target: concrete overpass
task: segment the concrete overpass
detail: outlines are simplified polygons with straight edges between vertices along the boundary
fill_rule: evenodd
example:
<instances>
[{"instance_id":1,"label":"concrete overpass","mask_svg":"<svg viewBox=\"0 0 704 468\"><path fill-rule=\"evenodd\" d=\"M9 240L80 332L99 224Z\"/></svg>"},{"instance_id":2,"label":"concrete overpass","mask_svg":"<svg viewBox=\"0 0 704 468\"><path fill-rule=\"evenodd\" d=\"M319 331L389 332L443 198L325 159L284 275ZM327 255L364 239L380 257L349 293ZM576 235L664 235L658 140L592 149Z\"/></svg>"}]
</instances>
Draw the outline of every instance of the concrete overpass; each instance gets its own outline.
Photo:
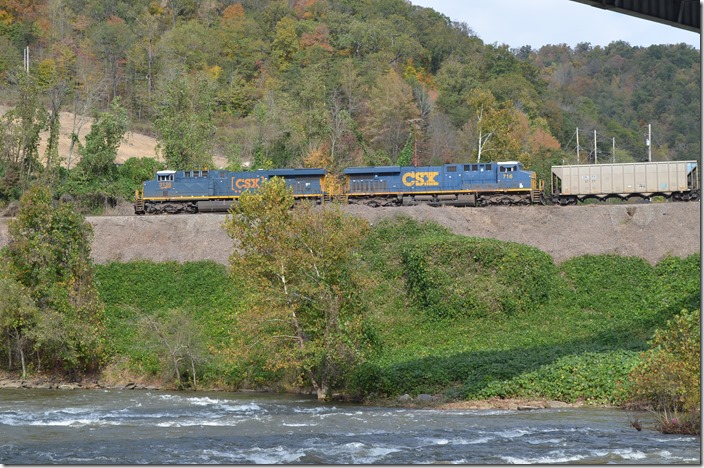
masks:
<instances>
[{"instance_id":1,"label":"concrete overpass","mask_svg":"<svg viewBox=\"0 0 704 468\"><path fill-rule=\"evenodd\" d=\"M609 10L665 24L701 34L701 6L699 0L572 0L586 5Z\"/></svg>"}]
</instances>

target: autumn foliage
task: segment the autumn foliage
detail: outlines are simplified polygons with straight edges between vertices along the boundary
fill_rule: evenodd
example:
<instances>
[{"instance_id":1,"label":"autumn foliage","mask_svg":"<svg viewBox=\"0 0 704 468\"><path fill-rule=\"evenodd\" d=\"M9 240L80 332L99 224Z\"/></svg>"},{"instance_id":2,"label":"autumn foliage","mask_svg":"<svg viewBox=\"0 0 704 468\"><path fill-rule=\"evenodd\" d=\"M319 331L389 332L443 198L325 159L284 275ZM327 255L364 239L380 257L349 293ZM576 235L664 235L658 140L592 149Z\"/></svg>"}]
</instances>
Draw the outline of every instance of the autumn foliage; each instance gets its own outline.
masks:
<instances>
[{"instance_id":1,"label":"autumn foliage","mask_svg":"<svg viewBox=\"0 0 704 468\"><path fill-rule=\"evenodd\" d=\"M667 433L699 433L701 420L701 323L699 310L690 311L685 310L669 321L664 329L657 331L651 343L651 349L643 353L640 364L631 372L631 400L635 403L645 404L654 410L658 416L659 429Z\"/></svg>"},{"instance_id":2,"label":"autumn foliage","mask_svg":"<svg viewBox=\"0 0 704 468\"><path fill-rule=\"evenodd\" d=\"M229 235L235 240L236 250L229 260L235 277L245 279L245 286L252 295L248 309L239 315L232 325L243 349L247 350L250 385L256 385L257 368L274 374L282 382L313 388L320 398L330 398L334 391L344 387L351 370L363 362L370 349L364 295L364 277L358 268L360 260L357 251L369 226L362 220L343 214L338 206L328 205L321 207L305 204L292 208L294 201L291 192L280 177L267 181L257 193L245 192L231 212L224 225Z\"/></svg>"}]
</instances>

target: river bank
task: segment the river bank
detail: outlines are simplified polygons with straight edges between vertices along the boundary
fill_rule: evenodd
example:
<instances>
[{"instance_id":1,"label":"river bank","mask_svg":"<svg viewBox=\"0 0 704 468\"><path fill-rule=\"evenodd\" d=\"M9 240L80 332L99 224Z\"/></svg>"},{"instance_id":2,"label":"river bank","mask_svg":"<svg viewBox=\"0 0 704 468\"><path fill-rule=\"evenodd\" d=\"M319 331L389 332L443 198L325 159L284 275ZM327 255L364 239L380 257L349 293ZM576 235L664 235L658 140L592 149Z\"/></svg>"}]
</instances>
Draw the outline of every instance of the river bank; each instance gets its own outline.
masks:
<instances>
[{"instance_id":1,"label":"river bank","mask_svg":"<svg viewBox=\"0 0 704 468\"><path fill-rule=\"evenodd\" d=\"M427 394L421 394L414 398L409 395L404 395L392 400L377 400L371 404L388 407L400 407L421 409L426 408L445 410L485 410L494 409L524 411L540 409L569 408L576 408L586 406L581 403L567 403L559 401L540 399L504 399L496 398L484 400L473 400L448 402ZM101 376L85 376L79 379L71 380L56 375L44 374L29 376L24 379L6 371L0 371L0 389L89 390L107 389L118 390L155 390L174 391L175 389L155 381L144 382L136 380L120 381L102 379ZM186 391L192 393L222 391L230 391L226 389L205 388L197 391Z\"/></svg>"}]
</instances>

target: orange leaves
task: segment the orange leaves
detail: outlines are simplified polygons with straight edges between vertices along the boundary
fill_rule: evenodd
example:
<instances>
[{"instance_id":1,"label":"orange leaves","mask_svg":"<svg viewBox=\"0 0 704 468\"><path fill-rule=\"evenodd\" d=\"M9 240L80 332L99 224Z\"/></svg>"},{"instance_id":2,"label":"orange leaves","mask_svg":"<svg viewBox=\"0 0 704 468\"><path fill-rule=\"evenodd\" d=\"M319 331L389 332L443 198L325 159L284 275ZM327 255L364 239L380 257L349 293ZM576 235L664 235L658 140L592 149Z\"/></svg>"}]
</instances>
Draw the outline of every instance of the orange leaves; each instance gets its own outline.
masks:
<instances>
[{"instance_id":1,"label":"orange leaves","mask_svg":"<svg viewBox=\"0 0 704 468\"><path fill-rule=\"evenodd\" d=\"M293 8L296 14L296 17L300 19L312 19L316 17L321 15L320 8L325 6L317 0L296 0Z\"/></svg>"},{"instance_id":2,"label":"orange leaves","mask_svg":"<svg viewBox=\"0 0 704 468\"><path fill-rule=\"evenodd\" d=\"M424 67L416 68L413 63L413 59L409 59L406 63L403 72L403 78L407 80L411 79L417 81L418 83L427 85L429 87L434 87L434 81L433 77Z\"/></svg>"},{"instance_id":3,"label":"orange leaves","mask_svg":"<svg viewBox=\"0 0 704 468\"><path fill-rule=\"evenodd\" d=\"M316 26L314 33L304 33L301 35L300 44L303 49L313 47L318 47L328 52L333 52L334 50L329 41L329 31L327 25L321 24Z\"/></svg>"},{"instance_id":4,"label":"orange leaves","mask_svg":"<svg viewBox=\"0 0 704 468\"><path fill-rule=\"evenodd\" d=\"M242 4L237 3L229 6L223 11L222 18L222 24L225 26L233 25L239 23L242 18L244 18L245 13Z\"/></svg>"}]
</instances>

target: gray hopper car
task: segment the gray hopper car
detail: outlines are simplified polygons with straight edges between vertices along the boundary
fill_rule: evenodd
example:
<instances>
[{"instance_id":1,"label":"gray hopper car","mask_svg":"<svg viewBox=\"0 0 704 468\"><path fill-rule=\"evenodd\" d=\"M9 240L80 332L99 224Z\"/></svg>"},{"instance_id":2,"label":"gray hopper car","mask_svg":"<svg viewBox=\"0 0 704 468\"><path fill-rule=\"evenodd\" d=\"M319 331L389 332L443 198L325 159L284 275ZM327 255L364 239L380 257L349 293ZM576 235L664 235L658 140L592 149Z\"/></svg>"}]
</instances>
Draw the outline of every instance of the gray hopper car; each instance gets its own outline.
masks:
<instances>
[{"instance_id":1,"label":"gray hopper car","mask_svg":"<svg viewBox=\"0 0 704 468\"><path fill-rule=\"evenodd\" d=\"M651 162L608 164L574 165L553 166L551 181L552 203L566 205L592 198L602 201L612 197L624 200L634 197L648 199L653 196L662 196L668 199L681 201L698 200L700 192L697 161L668 161L666 162Z\"/></svg>"}]
</instances>

